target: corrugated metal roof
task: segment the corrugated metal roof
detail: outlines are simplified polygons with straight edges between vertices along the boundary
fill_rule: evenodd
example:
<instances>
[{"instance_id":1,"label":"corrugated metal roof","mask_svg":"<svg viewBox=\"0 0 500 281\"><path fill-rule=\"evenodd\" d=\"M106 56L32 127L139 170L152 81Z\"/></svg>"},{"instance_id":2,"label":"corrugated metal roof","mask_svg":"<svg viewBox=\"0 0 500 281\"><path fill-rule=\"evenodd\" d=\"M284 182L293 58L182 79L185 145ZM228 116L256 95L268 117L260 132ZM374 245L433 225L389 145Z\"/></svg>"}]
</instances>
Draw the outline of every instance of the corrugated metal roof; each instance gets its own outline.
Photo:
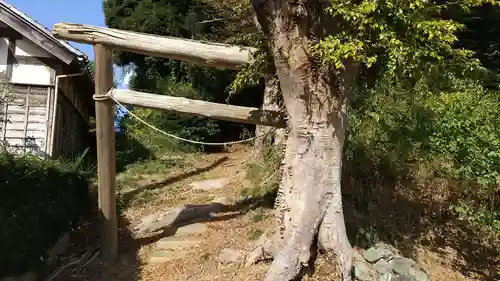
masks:
<instances>
[{"instance_id":1,"label":"corrugated metal roof","mask_svg":"<svg viewBox=\"0 0 500 281\"><path fill-rule=\"evenodd\" d=\"M0 6L10 11L20 18L33 28L44 34L47 38L65 48L68 50L84 62L87 71L89 75L92 80L94 79L92 72L90 69L90 62L87 56L81 51L67 42L66 41L55 38L52 33L49 29L16 8L13 5L9 4L2 0L0 0Z\"/></svg>"}]
</instances>

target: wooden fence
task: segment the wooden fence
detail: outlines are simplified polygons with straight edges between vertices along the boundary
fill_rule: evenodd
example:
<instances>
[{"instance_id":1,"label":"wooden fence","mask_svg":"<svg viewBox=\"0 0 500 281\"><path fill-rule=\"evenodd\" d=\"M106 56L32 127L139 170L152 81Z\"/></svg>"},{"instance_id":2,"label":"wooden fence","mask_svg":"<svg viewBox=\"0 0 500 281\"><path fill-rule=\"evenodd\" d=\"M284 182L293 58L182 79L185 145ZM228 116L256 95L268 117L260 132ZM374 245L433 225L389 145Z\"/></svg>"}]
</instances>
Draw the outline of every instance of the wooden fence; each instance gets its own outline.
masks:
<instances>
[{"instance_id":1,"label":"wooden fence","mask_svg":"<svg viewBox=\"0 0 500 281\"><path fill-rule=\"evenodd\" d=\"M96 115L99 208L100 212L100 230L101 254L104 261L115 262L118 251L116 200L116 176L114 122L114 101L107 96L111 94L115 100L124 104L157 109L168 110L224 120L261 125L271 126L281 128L285 126L284 118L279 112L247 107L213 103L203 101L144 93L128 90L113 89L112 50L114 49L147 55L175 59L210 67L221 67L236 70L251 60L252 48L205 42L146 34L134 32L79 24L59 23L54 26L53 32L54 36L61 39L94 45L96 87L95 91Z\"/></svg>"}]
</instances>

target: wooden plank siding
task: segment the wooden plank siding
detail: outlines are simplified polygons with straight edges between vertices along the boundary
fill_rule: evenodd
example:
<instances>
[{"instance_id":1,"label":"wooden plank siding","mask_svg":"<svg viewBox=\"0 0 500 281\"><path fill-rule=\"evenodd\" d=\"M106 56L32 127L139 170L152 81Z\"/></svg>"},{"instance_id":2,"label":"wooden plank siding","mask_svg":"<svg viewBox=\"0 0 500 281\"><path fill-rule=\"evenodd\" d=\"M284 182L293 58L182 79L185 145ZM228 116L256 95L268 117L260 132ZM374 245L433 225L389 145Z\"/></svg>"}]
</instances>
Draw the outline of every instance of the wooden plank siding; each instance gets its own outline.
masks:
<instances>
[{"instance_id":1,"label":"wooden plank siding","mask_svg":"<svg viewBox=\"0 0 500 281\"><path fill-rule=\"evenodd\" d=\"M82 96L86 94L88 95L92 95L92 93L83 93L76 89L75 88L75 84L74 82L75 78L64 78L60 79L59 86L60 92L67 98L71 105L76 109L76 113L80 115L84 120L88 122L89 118L89 108L86 104Z\"/></svg>"},{"instance_id":2,"label":"wooden plank siding","mask_svg":"<svg viewBox=\"0 0 500 281\"><path fill-rule=\"evenodd\" d=\"M89 145L89 128L88 123L84 118L72 104L72 103L65 93L60 92L60 96L57 104L58 108L56 120L56 130L52 156L62 156L60 155L70 156L80 152L87 148Z\"/></svg>"},{"instance_id":3,"label":"wooden plank siding","mask_svg":"<svg viewBox=\"0 0 500 281\"><path fill-rule=\"evenodd\" d=\"M24 152L30 152L39 155L45 155L45 150L46 134L48 129L47 122L48 114L46 106L47 102L47 87L31 86L21 86L15 85L11 87L11 99L5 106L0 108L0 112L6 120L2 127L2 140L6 143L9 150L15 153Z\"/></svg>"},{"instance_id":4,"label":"wooden plank siding","mask_svg":"<svg viewBox=\"0 0 500 281\"><path fill-rule=\"evenodd\" d=\"M7 144L8 150L15 153L28 152L43 156L49 153L51 157L68 156L80 153L89 146L90 135L88 122L89 118L89 109L79 93L75 91L72 83L66 83L66 86L59 89L58 109L55 121L55 141L51 141L52 117L54 110L54 87L50 86L46 87L26 85L11 85L10 101L0 108L0 114L6 119L6 123L0 125L2 140ZM62 88L70 89L69 94Z\"/></svg>"}]
</instances>

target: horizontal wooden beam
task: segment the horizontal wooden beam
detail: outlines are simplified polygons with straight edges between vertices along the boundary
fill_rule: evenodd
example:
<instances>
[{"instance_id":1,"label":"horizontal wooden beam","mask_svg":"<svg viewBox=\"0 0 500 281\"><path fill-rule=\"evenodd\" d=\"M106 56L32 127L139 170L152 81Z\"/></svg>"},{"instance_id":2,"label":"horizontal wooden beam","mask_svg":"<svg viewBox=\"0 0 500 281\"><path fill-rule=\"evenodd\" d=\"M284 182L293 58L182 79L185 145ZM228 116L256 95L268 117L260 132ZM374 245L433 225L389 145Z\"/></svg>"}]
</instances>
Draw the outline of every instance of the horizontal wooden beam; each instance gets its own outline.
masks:
<instances>
[{"instance_id":1,"label":"horizontal wooden beam","mask_svg":"<svg viewBox=\"0 0 500 281\"><path fill-rule=\"evenodd\" d=\"M101 44L115 49L152 56L161 57L185 61L206 66L233 69L238 69L244 64L250 61L251 53L256 50L253 48L191 40L179 38L161 36L122 30L87 25L67 23L57 23L53 29L53 33L56 38L89 44Z\"/></svg>"},{"instance_id":2,"label":"horizontal wooden beam","mask_svg":"<svg viewBox=\"0 0 500 281\"><path fill-rule=\"evenodd\" d=\"M144 93L126 89L112 89L112 95L115 100L123 104L127 105L172 111L215 119L244 123L284 128L286 125L285 119L282 114L276 111L262 110L258 108L247 107L223 104L170 96Z\"/></svg>"}]
</instances>

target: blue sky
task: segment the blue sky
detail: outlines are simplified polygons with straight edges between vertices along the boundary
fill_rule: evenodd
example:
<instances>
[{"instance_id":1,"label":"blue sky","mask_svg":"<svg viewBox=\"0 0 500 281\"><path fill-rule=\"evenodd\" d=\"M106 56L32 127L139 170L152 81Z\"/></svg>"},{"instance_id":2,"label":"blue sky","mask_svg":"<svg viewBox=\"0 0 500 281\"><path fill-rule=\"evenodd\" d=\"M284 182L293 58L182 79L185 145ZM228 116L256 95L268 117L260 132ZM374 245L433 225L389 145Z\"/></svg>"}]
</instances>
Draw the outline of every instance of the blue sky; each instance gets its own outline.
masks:
<instances>
[{"instance_id":1,"label":"blue sky","mask_svg":"<svg viewBox=\"0 0 500 281\"><path fill-rule=\"evenodd\" d=\"M105 26L104 15L102 9L102 0L4 0L9 4L13 5L18 9L51 30L56 23L61 22L66 22L86 24L100 26ZM90 59L93 60L93 49L91 45L81 44L70 42L73 45L89 56ZM118 81L126 81L118 86L122 88L126 87L127 82L130 75L123 75L123 69L115 68L115 76Z\"/></svg>"},{"instance_id":2,"label":"blue sky","mask_svg":"<svg viewBox=\"0 0 500 281\"><path fill-rule=\"evenodd\" d=\"M102 9L102 0L4 0L9 4L13 5L21 11L50 29L52 29L53 25L59 22L68 22L85 24L101 26L105 26L104 15ZM76 47L86 53L89 57L93 57L92 46L83 44L71 43Z\"/></svg>"}]
</instances>

